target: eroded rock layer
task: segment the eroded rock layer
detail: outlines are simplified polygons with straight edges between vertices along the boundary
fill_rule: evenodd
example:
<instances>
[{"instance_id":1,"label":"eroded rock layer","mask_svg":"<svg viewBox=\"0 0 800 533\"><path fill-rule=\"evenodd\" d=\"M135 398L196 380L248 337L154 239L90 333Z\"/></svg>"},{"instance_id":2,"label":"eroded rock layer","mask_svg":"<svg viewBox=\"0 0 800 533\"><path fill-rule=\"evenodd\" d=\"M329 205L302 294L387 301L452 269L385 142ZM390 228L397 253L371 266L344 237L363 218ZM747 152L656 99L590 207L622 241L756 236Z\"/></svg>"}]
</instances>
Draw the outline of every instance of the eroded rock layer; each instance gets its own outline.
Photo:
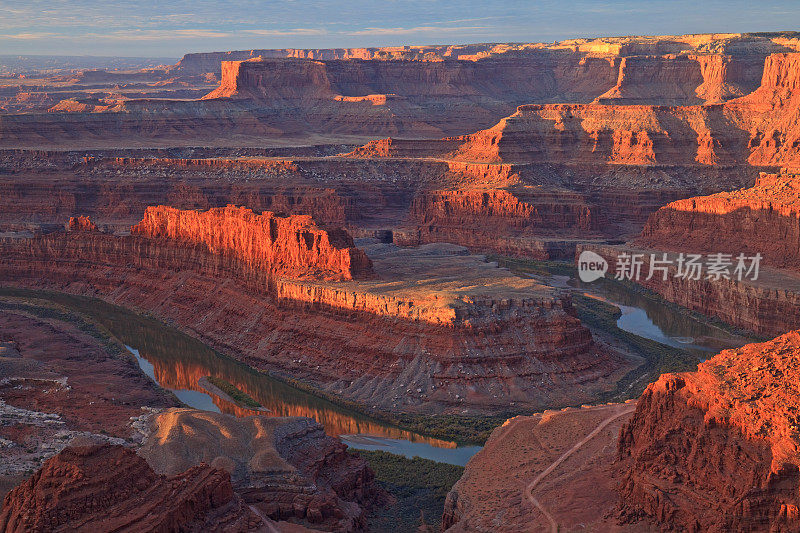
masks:
<instances>
[{"instance_id":1,"label":"eroded rock layer","mask_svg":"<svg viewBox=\"0 0 800 533\"><path fill-rule=\"evenodd\" d=\"M594 344L588 331L579 322L567 296L530 280L518 278L456 247L429 246L406 251L387 244L374 244L370 250L376 276L374 280L331 282L281 278L202 247L162 238L69 232L2 241L1 272L7 283L95 295L121 305L147 311L181 327L254 366L305 379L352 400L387 409L428 410L440 407L483 410L508 409L509 402L538 405L579 397L588 399L609 386L627 364Z\"/></svg>"},{"instance_id":2,"label":"eroded rock layer","mask_svg":"<svg viewBox=\"0 0 800 533\"><path fill-rule=\"evenodd\" d=\"M476 249L546 259L571 257L574 245L571 239L632 237L638 235L651 212L676 199L754 184L758 171L748 167L714 166L661 166L533 163L511 165L401 158L301 157L286 159L243 157L116 157L117 151L72 152L68 153L19 151L1 153L0 164L8 173L0 173L0 230L47 231L73 216L88 215L99 227L123 230L140 220L147 206L161 202L180 209L210 209L232 203L283 215L310 214L319 224L345 227L353 236L373 236L403 244L450 241ZM55 195L52 188L56 179L60 190ZM207 155L215 150L196 150Z\"/></svg>"},{"instance_id":3,"label":"eroded rock layer","mask_svg":"<svg viewBox=\"0 0 800 533\"><path fill-rule=\"evenodd\" d=\"M346 531L363 530L366 524L362 505L368 505L380 498L381 492L374 483L373 474L364 460L347 452L346 446L336 439L325 435L321 425L310 419L256 416L237 418L223 414L187 409L171 409L153 418L151 433L139 452L158 473L171 476L205 463L230 473L234 490L241 495L246 504L254 506L262 514L273 520L300 519L324 530Z\"/></svg>"},{"instance_id":4,"label":"eroded rock layer","mask_svg":"<svg viewBox=\"0 0 800 533\"><path fill-rule=\"evenodd\" d=\"M647 389L639 401L634 415L621 431L619 443L620 509L622 518L633 521L641 517L654 518L664 530L711 531L797 531L800 527L799 420L796 407L800 399L800 381L796 360L800 345L800 334L794 331L768 342L725 351L700 365L697 372L664 375Z\"/></svg>"},{"instance_id":5,"label":"eroded rock layer","mask_svg":"<svg viewBox=\"0 0 800 533\"><path fill-rule=\"evenodd\" d=\"M258 215L249 209L229 205L225 208L200 212L175 209L167 206L150 207L146 210L142 221L131 228L131 234L152 238L161 238L187 245L203 245L214 256L232 256L249 268L297 279L344 280L371 276L371 263L364 253L353 245L352 239L343 229L324 230L317 227L310 216L279 217L268 211Z\"/></svg>"},{"instance_id":6,"label":"eroded rock layer","mask_svg":"<svg viewBox=\"0 0 800 533\"><path fill-rule=\"evenodd\" d=\"M46 462L41 469L6 496L0 516L0 527L5 531L223 531L236 532L254 530L265 527L263 521L233 492L228 472L203 465L196 466L170 477L159 476L134 452L122 446L95 446L68 448Z\"/></svg>"},{"instance_id":7,"label":"eroded rock layer","mask_svg":"<svg viewBox=\"0 0 800 533\"><path fill-rule=\"evenodd\" d=\"M127 138L158 144L169 138L175 143L198 137L228 144L236 135L254 145L264 138L307 138L310 131L329 135L429 137L466 134L490 126L522 104L588 104L594 100L603 104L688 105L726 102L746 94L757 87L767 55L797 52L797 35L714 34L702 35L576 40L550 44L498 44L370 49L292 50L255 50L189 55L174 67L127 73L89 72L70 82L62 100L24 86L9 96L8 109L50 110L50 112L0 116L0 144L38 146L79 140L97 145L112 143ZM623 130L618 144L645 144L637 158L646 157L648 140L643 133L631 143ZM202 100L189 100L197 95L219 76L222 83ZM128 82L132 90L120 96L113 83ZM97 94L90 91L91 83L100 83L104 91ZM55 79L49 81L59 89L65 80ZM604 114L592 105L585 112ZM695 122L703 119L693 115L684 120ZM543 109L548 116L559 110Z\"/></svg>"},{"instance_id":8,"label":"eroded rock layer","mask_svg":"<svg viewBox=\"0 0 800 533\"><path fill-rule=\"evenodd\" d=\"M495 163L570 162L646 165L663 164L696 165L795 165L799 161L797 115L800 109L800 53L781 53L768 56L764 62L759 84L753 92L717 105L671 106L644 105L560 104L520 105L514 114L503 119L491 128L457 138L445 138L440 141L438 150L431 143L427 148L427 155L466 161ZM388 146L373 142L370 149L376 156L399 155L417 149L416 141L402 142L398 140ZM356 153L363 157L370 151L366 147ZM648 84L647 89L659 91L658 84Z\"/></svg>"},{"instance_id":9,"label":"eroded rock layer","mask_svg":"<svg viewBox=\"0 0 800 533\"><path fill-rule=\"evenodd\" d=\"M778 174L762 174L754 187L702 197L694 197L673 202L662 207L649 218L637 243L649 247L675 250L679 245L681 250L704 253L751 254L761 253L765 264L800 271L800 176L787 170Z\"/></svg>"}]
</instances>

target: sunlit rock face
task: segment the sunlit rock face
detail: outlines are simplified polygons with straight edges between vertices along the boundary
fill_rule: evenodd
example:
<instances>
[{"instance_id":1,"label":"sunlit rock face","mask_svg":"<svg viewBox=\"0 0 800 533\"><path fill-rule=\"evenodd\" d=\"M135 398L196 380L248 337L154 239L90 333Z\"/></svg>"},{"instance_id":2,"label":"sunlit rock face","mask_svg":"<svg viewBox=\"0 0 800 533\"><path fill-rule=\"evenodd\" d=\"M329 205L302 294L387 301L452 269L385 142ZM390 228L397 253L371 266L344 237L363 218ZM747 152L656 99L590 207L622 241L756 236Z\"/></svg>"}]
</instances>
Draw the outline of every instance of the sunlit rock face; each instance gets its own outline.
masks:
<instances>
[{"instance_id":1,"label":"sunlit rock face","mask_svg":"<svg viewBox=\"0 0 800 533\"><path fill-rule=\"evenodd\" d=\"M697 372L665 375L649 386L639 401L634 416L621 431L618 450L621 491L619 509L624 519L631 520L644 516L654 519L665 528L680 527L697 531L796 531L799 526L800 487L797 408L800 392L796 355L800 347L800 334L794 331L768 342L725 351L700 365Z\"/></svg>"}]
</instances>

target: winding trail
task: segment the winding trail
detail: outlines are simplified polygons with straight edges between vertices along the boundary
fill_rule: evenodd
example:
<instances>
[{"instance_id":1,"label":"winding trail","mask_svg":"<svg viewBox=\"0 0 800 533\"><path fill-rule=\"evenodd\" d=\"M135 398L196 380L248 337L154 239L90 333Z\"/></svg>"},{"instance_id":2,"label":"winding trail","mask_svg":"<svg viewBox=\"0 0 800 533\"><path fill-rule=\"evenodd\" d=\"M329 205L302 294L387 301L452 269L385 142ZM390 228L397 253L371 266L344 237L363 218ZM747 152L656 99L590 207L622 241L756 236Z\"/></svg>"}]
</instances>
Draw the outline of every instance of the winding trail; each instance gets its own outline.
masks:
<instances>
[{"instance_id":1,"label":"winding trail","mask_svg":"<svg viewBox=\"0 0 800 533\"><path fill-rule=\"evenodd\" d=\"M630 413L635 410L635 404L629 405L625 404L624 407L618 408L616 412L601 422L588 434L571 448L563 454L538 475L525 489L524 494L530 503L543 514L550 524L552 533L558 533L558 524L554 518L540 503L533 495L534 488L548 475L575 452L579 449L594 437L613 421L620 417Z\"/></svg>"}]
</instances>

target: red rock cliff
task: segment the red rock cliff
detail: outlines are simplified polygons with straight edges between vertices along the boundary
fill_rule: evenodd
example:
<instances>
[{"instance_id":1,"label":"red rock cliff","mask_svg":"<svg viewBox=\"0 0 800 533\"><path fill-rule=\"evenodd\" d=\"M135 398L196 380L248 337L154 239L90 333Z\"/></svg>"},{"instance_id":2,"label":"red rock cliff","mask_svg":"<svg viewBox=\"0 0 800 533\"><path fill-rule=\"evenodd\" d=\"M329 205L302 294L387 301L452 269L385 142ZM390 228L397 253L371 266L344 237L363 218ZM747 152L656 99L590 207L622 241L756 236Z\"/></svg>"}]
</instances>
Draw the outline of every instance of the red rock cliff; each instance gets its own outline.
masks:
<instances>
[{"instance_id":1,"label":"red rock cliff","mask_svg":"<svg viewBox=\"0 0 800 533\"><path fill-rule=\"evenodd\" d=\"M158 475L134 452L121 446L104 445L68 448L46 462L41 469L6 496L0 516L0 529L10 532L95 531L168 531L213 530L245 531L263 526L263 522L233 493L229 473L204 465L196 466L170 478Z\"/></svg>"},{"instance_id":2,"label":"red rock cliff","mask_svg":"<svg viewBox=\"0 0 800 533\"><path fill-rule=\"evenodd\" d=\"M75 217L70 217L69 221L66 227L67 231L90 232L94 232L98 231L98 229L88 216L79 216Z\"/></svg>"},{"instance_id":3,"label":"red rock cliff","mask_svg":"<svg viewBox=\"0 0 800 533\"><path fill-rule=\"evenodd\" d=\"M371 276L371 262L362 251L354 247L352 239L344 230L324 230L316 226L310 216L297 215L288 217L280 217L268 211L258 215L251 210L230 205L225 208L217 208L204 211L181 210L165 206L149 207L145 212L143 220L131 229L131 234L154 238L165 238L183 244L204 246L213 254L234 257L248 266L287 277L302 279L345 280Z\"/></svg>"},{"instance_id":4,"label":"red rock cliff","mask_svg":"<svg viewBox=\"0 0 800 533\"><path fill-rule=\"evenodd\" d=\"M796 363L800 345L800 333L794 331L768 342L725 351L700 365L697 372L665 375L649 386L639 401L634 416L620 433L619 447L621 496L619 506L623 518L631 522L643 516L654 518L665 530L705 531L800 531L800 455L798 451L800 424L797 407L800 400L800 372Z\"/></svg>"},{"instance_id":5,"label":"red rock cliff","mask_svg":"<svg viewBox=\"0 0 800 533\"><path fill-rule=\"evenodd\" d=\"M691 251L703 253L762 254L765 264L783 268L800 269L800 176L789 171L778 174L762 174L755 187L676 201L666 205L651 215L638 242L644 246L680 251Z\"/></svg>"}]
</instances>

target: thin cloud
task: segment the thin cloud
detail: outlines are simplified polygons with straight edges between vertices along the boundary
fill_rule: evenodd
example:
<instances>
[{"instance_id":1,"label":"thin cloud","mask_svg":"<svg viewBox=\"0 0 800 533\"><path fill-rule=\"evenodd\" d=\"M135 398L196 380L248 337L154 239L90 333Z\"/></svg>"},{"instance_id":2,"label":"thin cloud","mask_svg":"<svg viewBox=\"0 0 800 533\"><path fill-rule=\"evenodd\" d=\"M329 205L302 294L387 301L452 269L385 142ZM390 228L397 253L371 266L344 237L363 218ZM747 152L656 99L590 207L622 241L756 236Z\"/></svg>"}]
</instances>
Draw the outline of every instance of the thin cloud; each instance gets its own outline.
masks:
<instances>
[{"instance_id":1,"label":"thin cloud","mask_svg":"<svg viewBox=\"0 0 800 533\"><path fill-rule=\"evenodd\" d=\"M488 26L470 26L454 27L432 26L417 26L408 28L399 27L391 28L374 28L372 27L361 30L349 32L343 32L349 35L357 36L364 35L405 35L421 33L431 33L435 32L446 33L462 32L493 29Z\"/></svg>"},{"instance_id":2,"label":"thin cloud","mask_svg":"<svg viewBox=\"0 0 800 533\"><path fill-rule=\"evenodd\" d=\"M127 41L149 41L206 38L228 38L233 36L233 33L213 30L199 29L175 29L173 30L125 30L117 31L105 34L93 33L87 34L80 37L87 37L97 39Z\"/></svg>"},{"instance_id":3,"label":"thin cloud","mask_svg":"<svg viewBox=\"0 0 800 533\"><path fill-rule=\"evenodd\" d=\"M253 35L264 36L280 36L303 35L324 35L329 34L327 30L319 28L295 28L293 29L282 30L268 29L260 29L242 30L241 33L245 33Z\"/></svg>"},{"instance_id":4,"label":"thin cloud","mask_svg":"<svg viewBox=\"0 0 800 533\"><path fill-rule=\"evenodd\" d=\"M51 32L28 32L30 33L6 34L0 34L0 39L30 40L33 40L46 38L50 38L59 35Z\"/></svg>"}]
</instances>

